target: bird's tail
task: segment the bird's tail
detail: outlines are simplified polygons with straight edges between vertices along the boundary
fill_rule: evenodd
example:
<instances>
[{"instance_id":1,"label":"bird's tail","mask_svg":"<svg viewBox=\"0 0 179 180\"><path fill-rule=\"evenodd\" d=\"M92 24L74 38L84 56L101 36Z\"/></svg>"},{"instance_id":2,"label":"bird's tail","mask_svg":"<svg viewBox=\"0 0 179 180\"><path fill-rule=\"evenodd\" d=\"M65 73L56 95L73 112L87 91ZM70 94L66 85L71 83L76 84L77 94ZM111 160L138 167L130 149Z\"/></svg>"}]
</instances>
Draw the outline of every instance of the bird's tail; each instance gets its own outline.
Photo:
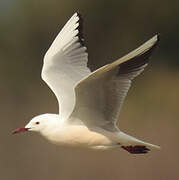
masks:
<instances>
[{"instance_id":1,"label":"bird's tail","mask_svg":"<svg viewBox=\"0 0 179 180\"><path fill-rule=\"evenodd\" d=\"M160 146L148 143L140 140L136 138L126 134L122 132L119 132L118 134L119 140L119 144L120 142L121 148L122 148L130 153L135 154L140 154L147 153L152 149L160 149Z\"/></svg>"}]
</instances>

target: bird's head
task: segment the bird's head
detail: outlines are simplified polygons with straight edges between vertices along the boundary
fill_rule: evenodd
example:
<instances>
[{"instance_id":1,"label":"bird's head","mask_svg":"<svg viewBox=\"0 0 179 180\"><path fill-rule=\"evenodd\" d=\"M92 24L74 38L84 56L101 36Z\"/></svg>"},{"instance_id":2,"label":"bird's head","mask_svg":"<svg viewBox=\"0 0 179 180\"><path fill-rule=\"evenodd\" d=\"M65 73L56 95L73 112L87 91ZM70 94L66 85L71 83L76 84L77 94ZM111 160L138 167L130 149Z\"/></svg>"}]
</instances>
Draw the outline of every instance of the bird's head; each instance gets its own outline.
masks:
<instances>
[{"instance_id":1,"label":"bird's head","mask_svg":"<svg viewBox=\"0 0 179 180\"><path fill-rule=\"evenodd\" d=\"M30 120L28 124L23 127L18 128L12 132L14 134L27 131L32 131L41 132L45 129L50 127L51 124L54 124L54 120L58 119L56 118L51 118L54 116L51 114L42 114L44 115L40 115L35 117L31 120Z\"/></svg>"}]
</instances>

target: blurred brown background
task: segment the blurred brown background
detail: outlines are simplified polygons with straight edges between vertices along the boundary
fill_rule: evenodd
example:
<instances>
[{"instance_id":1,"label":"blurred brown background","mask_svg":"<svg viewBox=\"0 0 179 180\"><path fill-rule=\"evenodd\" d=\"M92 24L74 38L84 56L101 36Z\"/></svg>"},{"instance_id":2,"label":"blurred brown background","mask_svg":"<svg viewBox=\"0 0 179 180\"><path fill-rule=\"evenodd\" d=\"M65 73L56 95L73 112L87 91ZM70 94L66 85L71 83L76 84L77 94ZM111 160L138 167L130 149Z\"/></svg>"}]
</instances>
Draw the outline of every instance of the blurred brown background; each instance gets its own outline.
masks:
<instances>
[{"instance_id":1,"label":"blurred brown background","mask_svg":"<svg viewBox=\"0 0 179 180\"><path fill-rule=\"evenodd\" d=\"M137 180L158 180L179 179L179 144L178 140L179 120L179 52L179 1L175 0L171 1L167 0L152 0L148 1L138 0L132 1L128 0L124 1L120 0L98 0L100 1L86 0L0 0L0 83L1 81L0 104L1 125L0 136L1 141L0 150L0 179L7 180L81 180L115 180L119 179L126 180L130 179ZM84 21L84 34L89 54L89 65L93 70L100 66L110 62L134 49L157 33L161 33L161 40L159 46L153 55L149 65L143 74L137 78L128 94L121 113L119 124L121 129L128 133L137 137L155 144L161 145L162 151L154 151L145 155L131 155L124 151L120 150L114 150L106 152L93 152L76 149L66 149L52 145L37 134L33 133L26 133L12 136L11 131L16 128L25 124L34 116L42 113L49 112L55 113L58 109L55 97L45 84L40 78L43 56L56 35L71 15L77 10L83 15Z\"/></svg>"}]
</instances>

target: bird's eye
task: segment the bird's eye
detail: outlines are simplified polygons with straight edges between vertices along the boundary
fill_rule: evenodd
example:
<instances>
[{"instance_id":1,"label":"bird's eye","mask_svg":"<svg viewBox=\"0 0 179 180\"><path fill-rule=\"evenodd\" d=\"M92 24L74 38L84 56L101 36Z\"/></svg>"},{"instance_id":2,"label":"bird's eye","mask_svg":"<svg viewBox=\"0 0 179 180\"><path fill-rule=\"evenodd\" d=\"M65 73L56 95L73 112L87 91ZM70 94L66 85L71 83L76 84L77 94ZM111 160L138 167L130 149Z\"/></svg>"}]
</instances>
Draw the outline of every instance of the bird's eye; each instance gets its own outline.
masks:
<instances>
[{"instance_id":1,"label":"bird's eye","mask_svg":"<svg viewBox=\"0 0 179 180\"><path fill-rule=\"evenodd\" d=\"M34 123L37 124L37 125L41 123L39 122Z\"/></svg>"}]
</instances>

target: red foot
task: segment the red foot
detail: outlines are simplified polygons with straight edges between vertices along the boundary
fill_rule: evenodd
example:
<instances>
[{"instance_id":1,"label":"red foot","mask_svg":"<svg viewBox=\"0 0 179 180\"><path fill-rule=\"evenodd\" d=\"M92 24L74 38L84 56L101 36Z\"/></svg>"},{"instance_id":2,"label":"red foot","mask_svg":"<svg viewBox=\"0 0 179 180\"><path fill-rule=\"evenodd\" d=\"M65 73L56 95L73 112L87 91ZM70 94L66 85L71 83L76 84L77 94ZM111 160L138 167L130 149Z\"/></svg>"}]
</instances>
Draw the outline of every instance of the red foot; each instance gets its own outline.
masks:
<instances>
[{"instance_id":1,"label":"red foot","mask_svg":"<svg viewBox=\"0 0 179 180\"><path fill-rule=\"evenodd\" d=\"M149 149L145 146L137 145L135 146L121 146L122 148L132 154L140 154L149 153L147 152L151 150Z\"/></svg>"}]
</instances>

